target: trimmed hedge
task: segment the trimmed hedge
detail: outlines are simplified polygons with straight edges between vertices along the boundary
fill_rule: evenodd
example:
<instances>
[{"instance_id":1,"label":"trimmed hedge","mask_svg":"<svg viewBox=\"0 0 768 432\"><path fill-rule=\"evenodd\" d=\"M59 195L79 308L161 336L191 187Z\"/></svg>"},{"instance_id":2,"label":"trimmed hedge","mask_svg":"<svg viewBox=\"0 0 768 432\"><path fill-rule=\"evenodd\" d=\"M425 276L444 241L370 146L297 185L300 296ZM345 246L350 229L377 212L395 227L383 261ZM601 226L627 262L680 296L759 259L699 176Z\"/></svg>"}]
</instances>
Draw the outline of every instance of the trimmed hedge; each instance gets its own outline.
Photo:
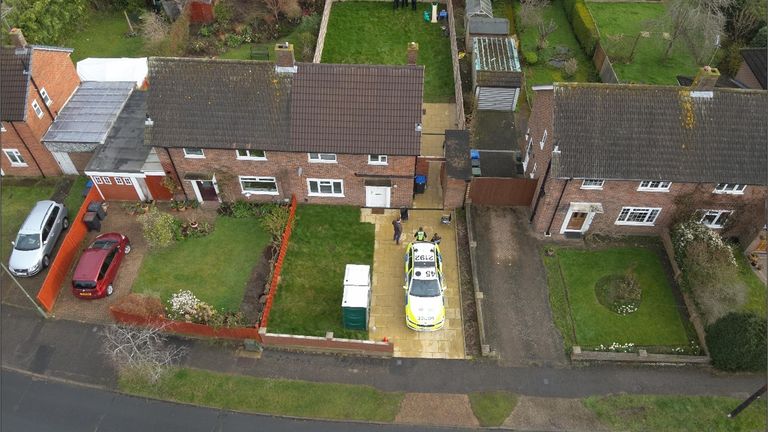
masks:
<instances>
[{"instance_id":1,"label":"trimmed hedge","mask_svg":"<svg viewBox=\"0 0 768 432\"><path fill-rule=\"evenodd\" d=\"M765 320L752 313L729 313L714 323L706 327L706 340L713 366L719 369L729 371L764 371L767 365L766 354L766 334L767 326Z\"/></svg>"},{"instance_id":2,"label":"trimmed hedge","mask_svg":"<svg viewBox=\"0 0 768 432\"><path fill-rule=\"evenodd\" d=\"M573 8L573 14L571 22L575 36L588 56L591 57L594 53L595 47L599 39L599 35L596 24L593 19L592 16L583 0L577 0Z\"/></svg>"},{"instance_id":3,"label":"trimmed hedge","mask_svg":"<svg viewBox=\"0 0 768 432\"><path fill-rule=\"evenodd\" d=\"M583 2L583 0L563 0L562 4L568 21L571 22L573 21L573 11L575 4L579 2Z\"/></svg>"}]
</instances>

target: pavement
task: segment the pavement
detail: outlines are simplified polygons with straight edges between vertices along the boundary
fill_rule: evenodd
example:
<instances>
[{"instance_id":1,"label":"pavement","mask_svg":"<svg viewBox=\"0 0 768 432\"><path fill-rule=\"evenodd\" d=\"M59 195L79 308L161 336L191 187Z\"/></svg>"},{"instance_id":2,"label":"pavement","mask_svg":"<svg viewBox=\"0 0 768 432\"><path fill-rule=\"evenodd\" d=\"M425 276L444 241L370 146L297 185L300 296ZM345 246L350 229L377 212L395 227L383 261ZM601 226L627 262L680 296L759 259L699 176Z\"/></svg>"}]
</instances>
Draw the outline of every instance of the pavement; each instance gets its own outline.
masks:
<instances>
[{"instance_id":1,"label":"pavement","mask_svg":"<svg viewBox=\"0 0 768 432\"><path fill-rule=\"evenodd\" d=\"M375 239L371 305L369 327L369 337L373 340L382 340L386 338L395 344L394 357L436 358L463 359L465 355L456 245L454 225L444 225L439 222L443 211L427 210L410 210L408 221L403 223L402 241L398 246L393 240L392 222L400 212L396 210L388 210L380 215L372 214L371 209L361 209L361 220L375 224ZM442 238L440 246L443 257L444 276L447 288L445 292L446 322L443 329L432 332L417 332L406 328L405 320L403 280L404 282L404 263L403 258L408 244L419 227L423 227L430 237L436 230Z\"/></svg>"},{"instance_id":2,"label":"pavement","mask_svg":"<svg viewBox=\"0 0 768 432\"><path fill-rule=\"evenodd\" d=\"M552 320L545 270L538 254L539 246L529 229L527 210L518 208L485 207L473 206L472 211L474 238L478 244L475 251L477 262L483 263L477 272L480 289L484 294L483 307L487 343L497 352L501 364L507 366L540 366L561 367L567 364L562 339Z\"/></svg>"}]
</instances>

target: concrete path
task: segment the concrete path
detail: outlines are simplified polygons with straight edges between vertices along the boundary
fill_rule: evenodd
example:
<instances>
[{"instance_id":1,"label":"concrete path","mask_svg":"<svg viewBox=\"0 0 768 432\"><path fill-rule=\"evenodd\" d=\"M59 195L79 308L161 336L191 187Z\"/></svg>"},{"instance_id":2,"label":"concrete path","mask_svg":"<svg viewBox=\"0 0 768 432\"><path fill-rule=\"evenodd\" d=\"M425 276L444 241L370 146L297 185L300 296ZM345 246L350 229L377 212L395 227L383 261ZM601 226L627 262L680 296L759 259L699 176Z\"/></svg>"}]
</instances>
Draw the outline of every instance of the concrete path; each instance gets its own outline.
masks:
<instances>
[{"instance_id":1,"label":"concrete path","mask_svg":"<svg viewBox=\"0 0 768 432\"><path fill-rule=\"evenodd\" d=\"M561 336L553 324L549 302L545 270L538 254L538 243L530 232L527 212L519 208L476 207L472 206L474 238L477 242L476 255L480 288L484 295L483 308L487 341L491 349L497 352L503 365L514 366L564 366L566 362Z\"/></svg>"},{"instance_id":2,"label":"concrete path","mask_svg":"<svg viewBox=\"0 0 768 432\"><path fill-rule=\"evenodd\" d=\"M414 195L413 208L418 209L442 209L443 207L442 187L440 178L440 174L442 162L434 162L430 161L428 164L429 169L428 174L427 187L425 193Z\"/></svg>"},{"instance_id":3,"label":"concrete path","mask_svg":"<svg viewBox=\"0 0 768 432\"><path fill-rule=\"evenodd\" d=\"M455 104L449 103L425 103L423 106L425 113L422 119L422 126L421 155L425 156L444 157L443 145L444 137L444 133L446 129L456 129L456 117Z\"/></svg>"},{"instance_id":4,"label":"concrete path","mask_svg":"<svg viewBox=\"0 0 768 432\"><path fill-rule=\"evenodd\" d=\"M391 223L399 213L395 210L388 210L382 215L373 215L370 209L361 209L361 220L376 224L371 306L369 326L369 337L373 340L381 340L385 337L395 343L395 357L438 358L460 359L465 357L460 305L460 292L458 282L458 269L454 225L440 225L441 211L411 210L409 221L403 222L403 233L400 245L396 245L393 239L393 228ZM444 328L434 332L417 332L407 328L405 322L404 299L404 263L403 259L407 245L414 237L415 233L419 227L423 227L430 237L436 230L442 236L441 249L443 257L443 266L447 288L445 293L446 321Z\"/></svg>"}]
</instances>

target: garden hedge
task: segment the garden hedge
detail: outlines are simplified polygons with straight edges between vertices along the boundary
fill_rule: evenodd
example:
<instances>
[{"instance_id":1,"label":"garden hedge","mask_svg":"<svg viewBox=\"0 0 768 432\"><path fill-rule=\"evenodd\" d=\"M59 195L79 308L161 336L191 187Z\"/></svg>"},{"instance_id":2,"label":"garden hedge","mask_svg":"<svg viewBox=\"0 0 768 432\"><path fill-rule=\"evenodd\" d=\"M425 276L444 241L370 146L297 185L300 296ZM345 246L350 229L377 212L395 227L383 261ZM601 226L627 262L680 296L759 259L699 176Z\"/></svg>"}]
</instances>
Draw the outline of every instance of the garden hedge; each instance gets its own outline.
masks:
<instances>
[{"instance_id":1,"label":"garden hedge","mask_svg":"<svg viewBox=\"0 0 768 432\"><path fill-rule=\"evenodd\" d=\"M573 21L573 12L575 4L579 2L583 2L585 0L563 0L562 5L568 21L571 22Z\"/></svg>"},{"instance_id":2,"label":"garden hedge","mask_svg":"<svg viewBox=\"0 0 768 432\"><path fill-rule=\"evenodd\" d=\"M584 50L588 57L592 57L597 43L599 39L599 35L596 24L593 19L592 16L583 0L577 0L573 8L573 14L571 22L575 36Z\"/></svg>"},{"instance_id":3,"label":"garden hedge","mask_svg":"<svg viewBox=\"0 0 768 432\"><path fill-rule=\"evenodd\" d=\"M706 327L706 340L713 366L719 369L729 371L764 371L766 367L766 335L767 325L765 320L752 313L729 313L714 323Z\"/></svg>"}]
</instances>

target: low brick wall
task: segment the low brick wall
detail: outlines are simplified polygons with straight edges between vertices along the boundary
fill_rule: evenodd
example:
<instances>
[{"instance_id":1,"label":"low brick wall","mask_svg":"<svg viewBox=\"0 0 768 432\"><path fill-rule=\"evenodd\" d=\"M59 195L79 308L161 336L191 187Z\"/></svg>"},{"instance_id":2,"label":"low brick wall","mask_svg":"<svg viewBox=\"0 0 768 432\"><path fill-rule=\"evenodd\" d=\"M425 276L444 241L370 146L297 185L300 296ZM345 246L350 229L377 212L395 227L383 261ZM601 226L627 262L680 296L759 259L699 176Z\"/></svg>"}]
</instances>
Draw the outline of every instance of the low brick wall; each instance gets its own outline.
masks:
<instances>
[{"instance_id":1,"label":"low brick wall","mask_svg":"<svg viewBox=\"0 0 768 432\"><path fill-rule=\"evenodd\" d=\"M394 344L390 342L379 342L375 341L334 338L331 332L329 337L321 337L268 333L267 328L262 327L259 330L260 339L264 345L268 347L285 348L292 348L304 350L339 353L373 355L391 357L394 351Z\"/></svg>"},{"instance_id":2,"label":"low brick wall","mask_svg":"<svg viewBox=\"0 0 768 432\"><path fill-rule=\"evenodd\" d=\"M470 199L467 199L465 205L465 211L467 222L467 229L470 252L470 263L472 271L472 279L474 291L477 316L479 338L482 356L493 356L494 354L487 342L484 320L483 307L484 296L479 286L479 281L477 275L477 260L475 254L477 243L474 239L473 226L471 214L472 208L472 203Z\"/></svg>"},{"instance_id":3,"label":"low brick wall","mask_svg":"<svg viewBox=\"0 0 768 432\"><path fill-rule=\"evenodd\" d=\"M228 339L237 340L243 340L247 339L260 340L260 336L257 327L237 327L229 328L225 327L217 328L211 327L206 325L172 320L162 317L151 319L123 312L110 307L110 311L115 321L124 324L139 326L161 326L168 332L199 337Z\"/></svg>"},{"instance_id":4,"label":"low brick wall","mask_svg":"<svg viewBox=\"0 0 768 432\"><path fill-rule=\"evenodd\" d=\"M574 345L571 357L571 361L601 361L616 362L670 364L699 364L706 365L710 363L710 358L705 356L670 355L666 354L650 354L642 350L638 353L603 352L601 351L581 351L580 347Z\"/></svg>"}]
</instances>

